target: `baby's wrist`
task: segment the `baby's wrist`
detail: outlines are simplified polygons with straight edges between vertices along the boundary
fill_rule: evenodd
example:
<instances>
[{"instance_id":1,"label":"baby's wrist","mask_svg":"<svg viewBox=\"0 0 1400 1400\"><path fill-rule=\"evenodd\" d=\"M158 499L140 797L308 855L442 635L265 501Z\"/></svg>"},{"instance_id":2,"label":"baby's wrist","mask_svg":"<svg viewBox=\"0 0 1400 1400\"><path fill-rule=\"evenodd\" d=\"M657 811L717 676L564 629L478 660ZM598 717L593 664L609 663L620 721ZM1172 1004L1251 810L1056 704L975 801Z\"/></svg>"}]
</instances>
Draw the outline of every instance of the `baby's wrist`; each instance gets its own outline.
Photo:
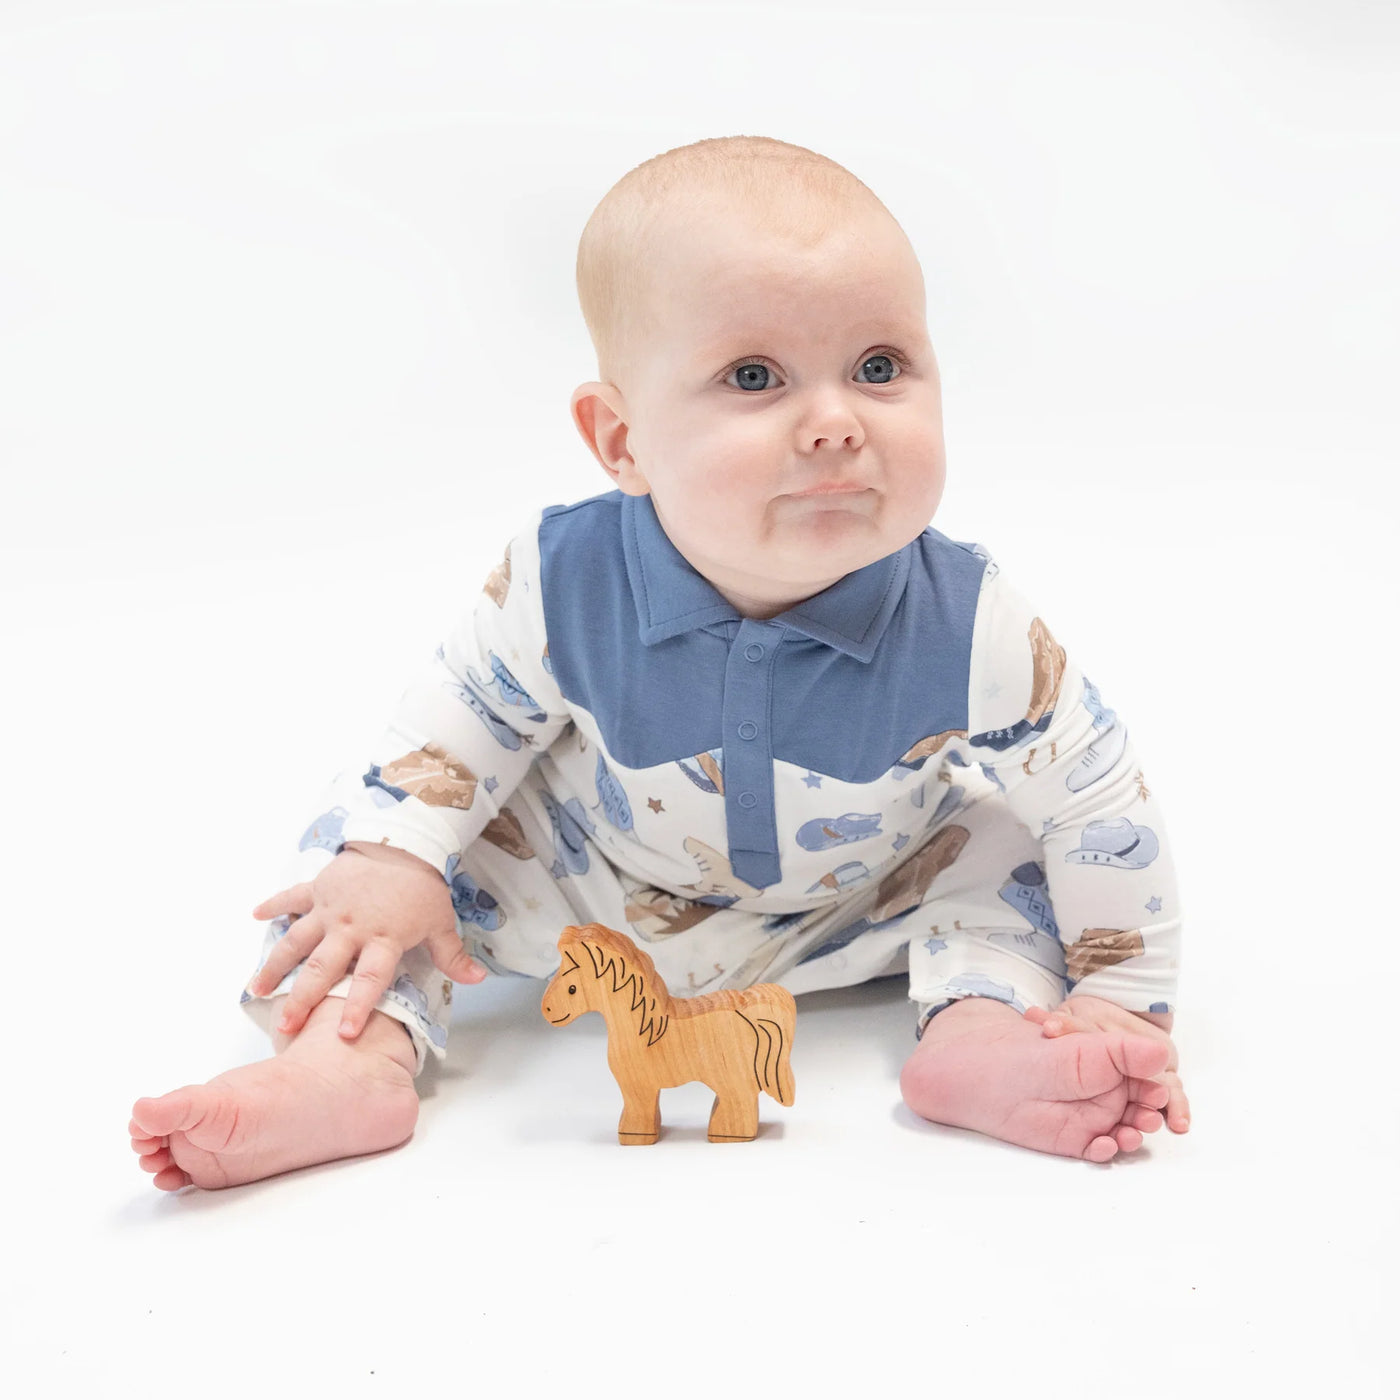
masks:
<instances>
[{"instance_id":1,"label":"baby's wrist","mask_svg":"<svg viewBox=\"0 0 1400 1400\"><path fill-rule=\"evenodd\" d=\"M386 862L420 866L441 877L441 873L428 862L411 852L383 843L350 841L344 843L342 850Z\"/></svg>"}]
</instances>

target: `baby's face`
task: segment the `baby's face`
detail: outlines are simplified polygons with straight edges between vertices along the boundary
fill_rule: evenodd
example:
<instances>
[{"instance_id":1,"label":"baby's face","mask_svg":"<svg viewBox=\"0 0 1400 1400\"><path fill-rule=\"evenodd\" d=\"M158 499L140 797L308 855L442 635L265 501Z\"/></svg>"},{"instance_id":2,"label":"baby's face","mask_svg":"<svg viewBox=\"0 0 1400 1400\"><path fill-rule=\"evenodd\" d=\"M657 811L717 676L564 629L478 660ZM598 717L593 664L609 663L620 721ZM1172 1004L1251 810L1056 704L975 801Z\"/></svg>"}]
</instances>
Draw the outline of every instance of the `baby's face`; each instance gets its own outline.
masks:
<instances>
[{"instance_id":1,"label":"baby's face","mask_svg":"<svg viewBox=\"0 0 1400 1400\"><path fill-rule=\"evenodd\" d=\"M672 243L654 277L661 330L637 358L621 415L628 423L614 463L617 483L628 494L650 493L664 529L683 556L746 616L771 616L910 542L929 524L943 491L944 455L938 370L926 330L923 283L917 260L897 226L881 215L861 216L810 251L758 234L730 216L714 215Z\"/></svg>"}]
</instances>

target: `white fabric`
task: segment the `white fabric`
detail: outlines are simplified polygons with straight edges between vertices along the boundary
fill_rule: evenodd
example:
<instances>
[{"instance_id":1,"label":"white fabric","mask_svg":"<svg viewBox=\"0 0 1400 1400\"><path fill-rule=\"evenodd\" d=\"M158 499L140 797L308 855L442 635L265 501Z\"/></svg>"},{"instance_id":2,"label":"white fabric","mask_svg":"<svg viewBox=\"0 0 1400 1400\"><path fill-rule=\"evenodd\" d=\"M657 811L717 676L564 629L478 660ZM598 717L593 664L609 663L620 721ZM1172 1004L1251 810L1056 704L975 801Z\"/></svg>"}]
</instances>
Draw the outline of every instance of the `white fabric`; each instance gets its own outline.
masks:
<instances>
[{"instance_id":1,"label":"white fabric","mask_svg":"<svg viewBox=\"0 0 1400 1400\"><path fill-rule=\"evenodd\" d=\"M278 887L312 878L344 840L380 842L408 850L436 867L453 888L461 930L475 955L496 973L548 977L558 965L556 941L564 925L600 921L643 943L675 995L776 980L795 992L844 985L908 968L920 1034L930 1015L961 995L988 995L1017 1007L1058 1004L1070 987L1139 1011L1174 1010L1181 912L1162 817L1123 726L989 558L975 619L967 734L953 733L920 769L898 766L874 782L855 784L775 761L775 803L780 833L795 833L807 821L860 815L859 836L816 851L788 839L781 852L782 879L760 892L729 868L723 814L701 760L628 770L606 751L595 717L564 699L550 671L535 516L399 703L385 731L357 764L336 776ZM422 1069L427 1053L444 1054L451 986L419 947L408 955L380 1008L409 1027ZM999 751L968 741L1043 714L1052 722ZM261 1025L295 979L295 969L269 997L243 1000ZM267 926L263 956L288 927L284 918ZM510 735L486 721L472 697L509 724Z\"/></svg>"}]
</instances>

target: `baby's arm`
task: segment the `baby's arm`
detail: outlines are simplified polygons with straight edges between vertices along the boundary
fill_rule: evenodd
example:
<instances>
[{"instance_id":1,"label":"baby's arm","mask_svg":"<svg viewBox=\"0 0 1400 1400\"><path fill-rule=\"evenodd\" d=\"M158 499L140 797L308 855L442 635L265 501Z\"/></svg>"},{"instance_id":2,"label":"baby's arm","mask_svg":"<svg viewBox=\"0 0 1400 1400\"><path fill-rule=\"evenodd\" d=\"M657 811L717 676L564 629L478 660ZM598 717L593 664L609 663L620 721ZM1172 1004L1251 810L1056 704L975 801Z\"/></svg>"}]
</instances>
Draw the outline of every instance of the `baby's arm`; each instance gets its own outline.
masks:
<instances>
[{"instance_id":1,"label":"baby's arm","mask_svg":"<svg viewBox=\"0 0 1400 1400\"><path fill-rule=\"evenodd\" d=\"M1174 867L1161 808L1145 777L1126 727L1031 607L989 561L982 584L975 626L968 701L968 736L961 750L1001 788L1012 811L1042 843L1043 860L1017 874L1018 894L1030 918L1063 947L1071 992L1109 1001L1131 1012L1164 1017L1174 1011L1181 917Z\"/></svg>"},{"instance_id":2,"label":"baby's arm","mask_svg":"<svg viewBox=\"0 0 1400 1400\"><path fill-rule=\"evenodd\" d=\"M1043 842L1043 873L1027 869L1019 883L1029 893L1041 889L1050 896L1037 915L1065 951L1069 996L1051 1012L1034 1006L1025 1013L1051 1036L1084 1029L1121 1030L1164 1040L1172 1047L1168 1070L1156 1077L1171 1091L1165 1117L1173 1131L1184 1132L1190 1117L1171 1040L1181 911L1161 809L1146 782L1125 727L1022 596L1001 577L997 564L987 561L979 600L969 687L967 753L1001 789L1016 816Z\"/></svg>"},{"instance_id":3,"label":"baby's arm","mask_svg":"<svg viewBox=\"0 0 1400 1400\"><path fill-rule=\"evenodd\" d=\"M572 717L550 671L539 585L538 519L514 539L473 606L461 615L430 663L404 691L385 731L369 755L360 790L313 822L302 845L317 844L336 856L313 881L284 890L256 907L254 917L296 916L251 991L255 992L306 959L283 1013L293 1033L354 961L355 980L345 1013L347 1035L357 1035L390 982L403 951L427 940L434 964L456 981L477 981L483 974L463 950L456 920L458 904L465 919L475 907L476 888L459 869L463 851L481 836L535 760L565 729Z\"/></svg>"}]
</instances>

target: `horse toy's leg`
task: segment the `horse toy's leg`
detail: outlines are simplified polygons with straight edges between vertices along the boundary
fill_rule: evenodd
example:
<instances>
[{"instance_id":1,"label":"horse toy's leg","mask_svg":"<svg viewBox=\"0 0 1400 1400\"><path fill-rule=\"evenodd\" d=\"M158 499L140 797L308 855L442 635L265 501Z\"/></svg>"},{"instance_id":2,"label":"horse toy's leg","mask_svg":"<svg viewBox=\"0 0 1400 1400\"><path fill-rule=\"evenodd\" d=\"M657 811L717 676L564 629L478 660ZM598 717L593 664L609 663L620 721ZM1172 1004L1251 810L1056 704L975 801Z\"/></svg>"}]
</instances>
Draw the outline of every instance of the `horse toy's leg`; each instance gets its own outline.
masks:
<instances>
[{"instance_id":1,"label":"horse toy's leg","mask_svg":"<svg viewBox=\"0 0 1400 1400\"><path fill-rule=\"evenodd\" d=\"M710 1142L751 1141L757 1134L759 1120L758 1089L729 1083L724 1085L717 1093L710 1117L707 1136Z\"/></svg>"},{"instance_id":2,"label":"horse toy's leg","mask_svg":"<svg viewBox=\"0 0 1400 1400\"><path fill-rule=\"evenodd\" d=\"M630 1087L619 1077L618 1082L624 1096L624 1108L619 1122L618 1137L621 1145L653 1145L658 1139L660 1126L659 1089L654 1087L639 1088L635 1086Z\"/></svg>"}]
</instances>

